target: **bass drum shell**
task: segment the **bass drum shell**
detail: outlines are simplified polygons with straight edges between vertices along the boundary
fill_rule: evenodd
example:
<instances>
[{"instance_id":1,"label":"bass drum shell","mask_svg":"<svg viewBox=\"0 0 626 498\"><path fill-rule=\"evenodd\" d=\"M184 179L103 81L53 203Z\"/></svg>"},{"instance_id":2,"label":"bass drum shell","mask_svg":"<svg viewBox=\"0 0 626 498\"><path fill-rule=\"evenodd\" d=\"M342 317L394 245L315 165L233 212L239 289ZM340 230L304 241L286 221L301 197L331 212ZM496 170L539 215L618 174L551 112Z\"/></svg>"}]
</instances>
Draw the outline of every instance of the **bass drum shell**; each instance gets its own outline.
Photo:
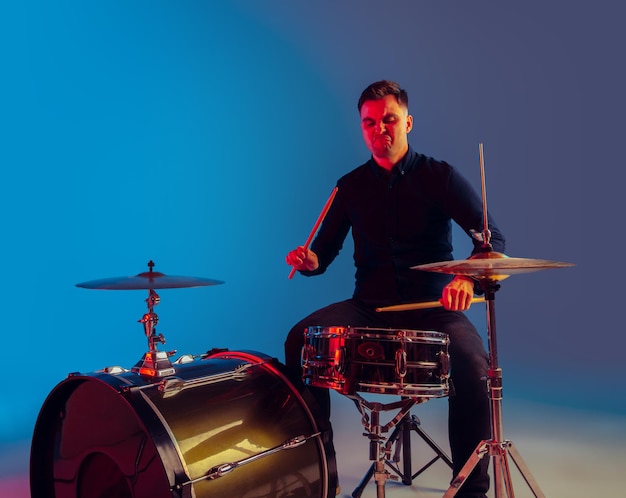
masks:
<instances>
[{"instance_id":1,"label":"bass drum shell","mask_svg":"<svg viewBox=\"0 0 626 498\"><path fill-rule=\"evenodd\" d=\"M75 373L55 387L42 406L35 427L31 450L31 498L196 498L326 497L328 482L328 468L323 445L310 407L282 372L282 365L276 360L258 353L221 351L175 365L175 382L168 386L159 378L147 378L126 369L117 374L100 372L84 375ZM302 445L254 458L213 479L201 479L209 470L225 464L237 463L276 447L297 436L309 437Z\"/></svg>"}]
</instances>

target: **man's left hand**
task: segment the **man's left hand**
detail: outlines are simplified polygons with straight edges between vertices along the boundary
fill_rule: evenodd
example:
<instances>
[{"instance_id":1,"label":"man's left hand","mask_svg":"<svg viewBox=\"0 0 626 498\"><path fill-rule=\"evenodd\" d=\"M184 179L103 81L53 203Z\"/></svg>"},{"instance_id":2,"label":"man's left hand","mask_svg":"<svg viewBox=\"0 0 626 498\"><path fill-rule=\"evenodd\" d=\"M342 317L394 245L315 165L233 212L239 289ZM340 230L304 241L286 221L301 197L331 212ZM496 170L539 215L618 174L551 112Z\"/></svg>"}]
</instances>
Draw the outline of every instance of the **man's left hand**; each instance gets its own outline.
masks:
<instances>
[{"instance_id":1,"label":"man's left hand","mask_svg":"<svg viewBox=\"0 0 626 498\"><path fill-rule=\"evenodd\" d=\"M474 283L471 278L464 276L457 275L449 284L444 287L440 301L444 308L451 311L465 311L469 309L471 305L471 301L474 295Z\"/></svg>"}]
</instances>

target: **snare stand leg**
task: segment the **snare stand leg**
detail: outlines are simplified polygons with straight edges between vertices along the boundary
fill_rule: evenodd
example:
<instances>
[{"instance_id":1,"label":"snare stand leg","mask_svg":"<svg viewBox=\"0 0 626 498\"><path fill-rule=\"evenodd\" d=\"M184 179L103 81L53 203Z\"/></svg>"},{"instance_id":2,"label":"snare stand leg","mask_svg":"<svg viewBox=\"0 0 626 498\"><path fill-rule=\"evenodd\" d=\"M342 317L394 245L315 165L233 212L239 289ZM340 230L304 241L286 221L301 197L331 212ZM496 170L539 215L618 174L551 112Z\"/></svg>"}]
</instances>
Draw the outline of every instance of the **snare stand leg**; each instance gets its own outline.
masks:
<instances>
[{"instance_id":1,"label":"snare stand leg","mask_svg":"<svg viewBox=\"0 0 626 498\"><path fill-rule=\"evenodd\" d=\"M358 485L354 490L351 496L354 498L360 498L365 488L372 477L374 472L375 465L373 462L364 476Z\"/></svg>"},{"instance_id":2,"label":"snare stand leg","mask_svg":"<svg viewBox=\"0 0 626 498\"><path fill-rule=\"evenodd\" d=\"M414 479L439 459L440 459L452 469L453 467L453 463L451 459L432 439L421 427L421 424L418 417L413 414L407 422L409 428L407 431L411 430L415 431L430 448L435 452L436 456L410 477ZM410 473L410 466L409 471Z\"/></svg>"}]
</instances>

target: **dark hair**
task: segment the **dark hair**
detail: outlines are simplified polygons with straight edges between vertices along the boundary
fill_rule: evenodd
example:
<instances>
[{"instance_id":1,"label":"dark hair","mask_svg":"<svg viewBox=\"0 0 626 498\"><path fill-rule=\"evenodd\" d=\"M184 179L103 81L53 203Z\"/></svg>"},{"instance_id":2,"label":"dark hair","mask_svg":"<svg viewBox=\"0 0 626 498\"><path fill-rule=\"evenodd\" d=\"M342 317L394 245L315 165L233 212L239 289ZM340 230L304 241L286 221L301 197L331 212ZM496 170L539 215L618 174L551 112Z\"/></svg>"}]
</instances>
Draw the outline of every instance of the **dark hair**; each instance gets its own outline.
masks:
<instances>
[{"instance_id":1,"label":"dark hair","mask_svg":"<svg viewBox=\"0 0 626 498\"><path fill-rule=\"evenodd\" d=\"M358 110L360 111L365 101L381 99L388 95L393 95L400 105L405 105L408 109L408 95L406 91L400 87L398 83L387 80L382 80L370 84L362 93L358 101Z\"/></svg>"}]
</instances>

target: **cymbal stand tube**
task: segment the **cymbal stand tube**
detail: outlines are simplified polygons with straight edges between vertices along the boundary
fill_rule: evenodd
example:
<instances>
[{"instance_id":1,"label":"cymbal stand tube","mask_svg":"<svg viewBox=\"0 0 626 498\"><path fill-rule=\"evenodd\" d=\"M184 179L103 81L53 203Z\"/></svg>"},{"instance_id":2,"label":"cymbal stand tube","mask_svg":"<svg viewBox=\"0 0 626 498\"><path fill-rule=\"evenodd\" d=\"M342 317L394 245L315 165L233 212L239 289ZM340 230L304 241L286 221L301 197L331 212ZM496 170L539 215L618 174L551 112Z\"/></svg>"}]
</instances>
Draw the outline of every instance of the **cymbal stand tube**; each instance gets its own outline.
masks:
<instances>
[{"instance_id":1,"label":"cymbal stand tube","mask_svg":"<svg viewBox=\"0 0 626 498\"><path fill-rule=\"evenodd\" d=\"M483 209L483 222L482 245L483 250L490 251L493 249L490 241L491 237L491 233L489 229L488 220L486 189L486 181L484 164L483 145L481 142L479 145L479 157L480 163L481 183L482 201Z\"/></svg>"},{"instance_id":2,"label":"cymbal stand tube","mask_svg":"<svg viewBox=\"0 0 626 498\"><path fill-rule=\"evenodd\" d=\"M485 281L485 292L487 316L487 330L488 336L489 358L488 388L491 406L491 424L492 444L490 454L493 458L494 489L496 498L503 498L501 490L502 488L503 469L502 465L504 459L501 450L501 444L503 440L502 413L502 371L498 364L496 331L495 312L495 292L498 284L492 285L490 281ZM512 490L510 487L510 480L504 479L504 482L508 484L507 489L507 496L514 498Z\"/></svg>"},{"instance_id":3,"label":"cymbal stand tube","mask_svg":"<svg viewBox=\"0 0 626 498\"><path fill-rule=\"evenodd\" d=\"M502 397L502 371L498 363L495 308L495 292L497 288L497 284L489 287L485 286L485 296L487 316L487 331L488 337L489 359L488 387L490 395L492 415L492 436L496 442L502 441L503 437L501 405Z\"/></svg>"},{"instance_id":4,"label":"cymbal stand tube","mask_svg":"<svg viewBox=\"0 0 626 498\"><path fill-rule=\"evenodd\" d=\"M512 442L504 440L502 424L502 371L498 364L495 311L495 292L499 289L498 278L480 276L478 279L484 291L487 310L487 324L489 357L488 388L490 403L491 440L481 441L453 481L442 498L453 498L482 457L488 454L493 460L495 498L504 498L504 492L508 498L514 498L513 488L507 456L510 455L528 485L536 498L545 498L537 483L532 476ZM488 224L488 219L483 152L483 143L479 147L483 210L483 218L482 249L483 253L493 252L493 248L490 242L491 235ZM481 238L472 231L476 239Z\"/></svg>"},{"instance_id":5,"label":"cymbal stand tube","mask_svg":"<svg viewBox=\"0 0 626 498\"><path fill-rule=\"evenodd\" d=\"M495 281L485 278L481 283L484 289L487 308L487 323L489 358L488 387L491 411L491 440L481 441L443 496L443 498L453 498L480 460L487 455L493 459L494 493L495 498L515 498L507 456L510 456L536 498L546 498L543 493L516 448L511 441L504 440L502 419L502 370L498 364L495 312L495 293L499 288L499 284Z\"/></svg>"},{"instance_id":6,"label":"cymbal stand tube","mask_svg":"<svg viewBox=\"0 0 626 498\"><path fill-rule=\"evenodd\" d=\"M158 316L154 311L154 307L160 303L160 297L153 289L149 289L149 294L146 300L148 311L139 321L144 327L144 331L148 340L148 352L145 353L142 358L131 370L150 377L164 377L175 374L175 370L169 358L176 351L166 352L157 350L157 343L165 344L165 339L163 335L156 333L156 325L158 322Z\"/></svg>"}]
</instances>

